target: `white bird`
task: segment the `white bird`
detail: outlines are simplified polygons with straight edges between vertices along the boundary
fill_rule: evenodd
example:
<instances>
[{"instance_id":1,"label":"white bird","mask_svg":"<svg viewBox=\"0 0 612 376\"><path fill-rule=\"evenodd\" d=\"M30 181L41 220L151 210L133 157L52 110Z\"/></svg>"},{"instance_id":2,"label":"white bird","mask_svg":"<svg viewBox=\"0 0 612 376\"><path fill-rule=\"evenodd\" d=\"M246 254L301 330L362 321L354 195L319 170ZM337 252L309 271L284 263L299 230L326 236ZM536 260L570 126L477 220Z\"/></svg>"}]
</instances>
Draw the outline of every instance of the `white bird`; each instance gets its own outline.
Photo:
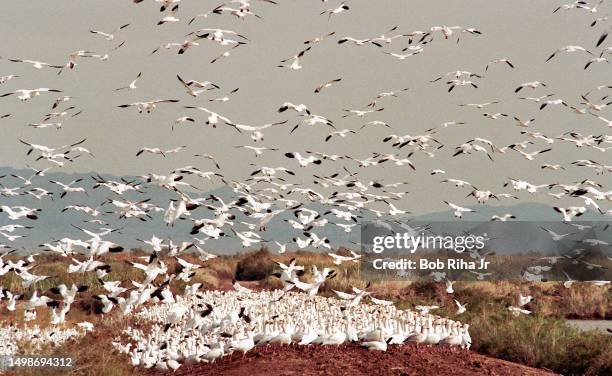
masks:
<instances>
[{"instance_id":1,"label":"white bird","mask_svg":"<svg viewBox=\"0 0 612 376\"><path fill-rule=\"evenodd\" d=\"M515 68L513 64L506 58L501 58L499 59L495 59L488 62L485 68L485 72L488 70L489 66L493 64L504 63L508 65L509 67L514 69Z\"/></svg>"},{"instance_id":2,"label":"white bird","mask_svg":"<svg viewBox=\"0 0 612 376\"><path fill-rule=\"evenodd\" d=\"M330 20L332 15L333 15L339 14L350 9L348 5L344 2L343 1L340 5L335 8L331 8L324 11L319 14L321 15L328 14L328 20Z\"/></svg>"},{"instance_id":3,"label":"white bird","mask_svg":"<svg viewBox=\"0 0 612 376\"><path fill-rule=\"evenodd\" d=\"M456 312L456 315L458 315L462 314L466 312L468 303L462 304L457 300L454 300L454 301L458 308Z\"/></svg>"},{"instance_id":4,"label":"white bird","mask_svg":"<svg viewBox=\"0 0 612 376\"><path fill-rule=\"evenodd\" d=\"M524 306L533 300L533 297L530 295L525 296L521 294L520 292L518 297L519 299L519 306L522 307Z\"/></svg>"},{"instance_id":5,"label":"white bird","mask_svg":"<svg viewBox=\"0 0 612 376\"><path fill-rule=\"evenodd\" d=\"M357 254L351 250L348 251L351 253L351 256L347 256L339 255L335 253L328 253L329 256L333 258L333 263L336 265L341 265L343 261L344 262L348 262L350 261L355 263L359 262L361 255Z\"/></svg>"},{"instance_id":6,"label":"white bird","mask_svg":"<svg viewBox=\"0 0 612 376\"><path fill-rule=\"evenodd\" d=\"M280 254L282 254L286 252L287 248L287 244L282 244L276 241L275 242L275 243L279 248L277 252Z\"/></svg>"},{"instance_id":7,"label":"white bird","mask_svg":"<svg viewBox=\"0 0 612 376\"><path fill-rule=\"evenodd\" d=\"M299 70L303 68L303 67L304 66L300 65L300 60L304 55L307 51L309 51L311 47L309 47L301 51L292 57L287 59L281 60L281 63L289 63L285 65L277 65L277 67L286 68L288 68L292 70Z\"/></svg>"},{"instance_id":8,"label":"white bird","mask_svg":"<svg viewBox=\"0 0 612 376\"><path fill-rule=\"evenodd\" d=\"M521 90L526 87L529 88L534 89L540 86L546 87L548 86L544 83L539 81L533 81L531 82L527 82L522 84L516 88L514 92L517 93Z\"/></svg>"},{"instance_id":9,"label":"white bird","mask_svg":"<svg viewBox=\"0 0 612 376\"><path fill-rule=\"evenodd\" d=\"M8 59L9 61L14 62L18 62L32 64L33 68L38 69L42 69L45 67L60 69L64 67L60 65L54 65L44 62L36 61L32 60L12 59ZM20 77L18 76L12 75L12 77L6 79L3 83L14 77Z\"/></svg>"},{"instance_id":10,"label":"white bird","mask_svg":"<svg viewBox=\"0 0 612 376\"><path fill-rule=\"evenodd\" d=\"M264 151L277 151L280 149L274 148L260 147L256 147L248 145L242 145L240 146L235 146L235 148L241 148L249 150L251 150L255 153L255 157L258 157L262 155Z\"/></svg>"},{"instance_id":11,"label":"white bird","mask_svg":"<svg viewBox=\"0 0 612 376\"><path fill-rule=\"evenodd\" d=\"M463 213L474 212L476 211L474 209L462 207L447 201L443 201L454 210L453 215L454 213L455 218L461 219L463 217Z\"/></svg>"},{"instance_id":12,"label":"white bird","mask_svg":"<svg viewBox=\"0 0 612 376\"><path fill-rule=\"evenodd\" d=\"M193 97L197 97L200 94L209 90L217 89L220 88L216 85L212 83L206 82L208 83L213 87L209 88L206 88L206 86L202 86L196 85L194 86L200 87L204 87L204 89L198 90L194 90L191 88L191 84L195 83L196 81L191 80L186 82L178 75L177 74L177 78L187 91L187 93Z\"/></svg>"},{"instance_id":13,"label":"white bird","mask_svg":"<svg viewBox=\"0 0 612 376\"><path fill-rule=\"evenodd\" d=\"M42 93L49 92L61 92L61 90L52 89L46 88L38 88L36 89L30 89L32 90L25 89L21 89L11 92L0 95L0 97L4 97L16 94L20 94L16 97L22 101L27 101L33 98L38 96Z\"/></svg>"},{"instance_id":14,"label":"white bird","mask_svg":"<svg viewBox=\"0 0 612 376\"><path fill-rule=\"evenodd\" d=\"M214 129L218 123L219 125L219 121L223 121L226 124L234 126L234 123L229 119L217 113L202 107L185 106L185 108L196 109L206 112L209 115L206 122L207 125L212 125Z\"/></svg>"},{"instance_id":15,"label":"white bird","mask_svg":"<svg viewBox=\"0 0 612 376\"><path fill-rule=\"evenodd\" d=\"M336 78L338 79L333 79L323 83L319 85L315 88L314 93L319 93L323 90L330 87L334 84L341 81L343 79L341 78Z\"/></svg>"},{"instance_id":16,"label":"white bird","mask_svg":"<svg viewBox=\"0 0 612 376\"><path fill-rule=\"evenodd\" d=\"M267 123L262 125L254 126L244 124L232 123L227 123L236 129L240 134L243 131L251 132L251 139L255 142L264 140L264 135L262 131L273 126L282 125L287 123L287 120L279 122Z\"/></svg>"},{"instance_id":17,"label":"white bird","mask_svg":"<svg viewBox=\"0 0 612 376\"><path fill-rule=\"evenodd\" d=\"M0 76L0 85L1 85L15 78L19 78L21 76L12 74L10 75Z\"/></svg>"},{"instance_id":18,"label":"white bird","mask_svg":"<svg viewBox=\"0 0 612 376\"><path fill-rule=\"evenodd\" d=\"M22 218L27 218L33 220L38 219L38 212L43 211L40 209L33 209L22 206L14 207L10 207L3 204L0 208L0 213L4 212L7 214L9 219L14 220L18 220Z\"/></svg>"},{"instance_id":19,"label":"white bird","mask_svg":"<svg viewBox=\"0 0 612 376\"><path fill-rule=\"evenodd\" d=\"M513 118L517 121L517 126L522 127L527 127L536 120L535 119L535 118L530 119L525 121L518 118L519 117L514 116Z\"/></svg>"},{"instance_id":20,"label":"white bird","mask_svg":"<svg viewBox=\"0 0 612 376\"><path fill-rule=\"evenodd\" d=\"M528 310L513 306L507 306L508 310L515 316L517 317L521 315L522 314L528 315L532 312L529 310Z\"/></svg>"},{"instance_id":21,"label":"white bird","mask_svg":"<svg viewBox=\"0 0 612 376\"><path fill-rule=\"evenodd\" d=\"M153 100L145 102L136 102L129 104L124 104L117 107L123 108L132 107L136 107L139 113L143 113L143 111L150 113L156 108L158 104L165 103L175 103L180 101L176 99L156 99L158 100Z\"/></svg>"},{"instance_id":22,"label":"white bird","mask_svg":"<svg viewBox=\"0 0 612 376\"><path fill-rule=\"evenodd\" d=\"M310 155L306 157L302 156L300 153L296 152L287 152L289 153L285 153L285 156L289 158L296 159L301 167L305 167L312 163L318 165L322 163L322 160L312 155Z\"/></svg>"},{"instance_id":23,"label":"white bird","mask_svg":"<svg viewBox=\"0 0 612 376\"><path fill-rule=\"evenodd\" d=\"M351 42L356 45L359 46L363 46L370 42L372 40L370 39L358 39L351 37L346 36L348 37L343 37L338 40L337 42L338 44L342 44L347 42Z\"/></svg>"},{"instance_id":24,"label":"white bird","mask_svg":"<svg viewBox=\"0 0 612 376\"><path fill-rule=\"evenodd\" d=\"M580 207L572 206L566 208L558 207L557 208L556 206L552 208L563 216L563 220L567 222L571 222L574 217L578 217L584 214L588 210L584 207Z\"/></svg>"},{"instance_id":25,"label":"white bird","mask_svg":"<svg viewBox=\"0 0 612 376\"><path fill-rule=\"evenodd\" d=\"M604 52L602 51L598 57L595 57L589 60L585 65L583 69L585 70L589 68L593 63L602 63L604 62L608 64L610 63L608 59L602 56Z\"/></svg>"},{"instance_id":26,"label":"white bird","mask_svg":"<svg viewBox=\"0 0 612 376\"><path fill-rule=\"evenodd\" d=\"M135 79L132 81L131 81L129 85L115 89L113 90L117 91L125 89L132 90L133 90L137 88L136 85L137 80L141 77L142 73L143 72L139 72Z\"/></svg>"},{"instance_id":27,"label":"white bird","mask_svg":"<svg viewBox=\"0 0 612 376\"><path fill-rule=\"evenodd\" d=\"M508 220L509 219L516 219L516 216L510 213L506 213L502 215L493 215L491 218L492 221L499 221L504 222Z\"/></svg>"},{"instance_id":28,"label":"white bird","mask_svg":"<svg viewBox=\"0 0 612 376\"><path fill-rule=\"evenodd\" d=\"M529 153L525 152L522 150L515 147L515 145L511 145L510 148L516 151L522 155L525 159L530 161L535 159L534 158L539 154L541 154L553 150L550 148L541 150Z\"/></svg>"},{"instance_id":29,"label":"white bird","mask_svg":"<svg viewBox=\"0 0 612 376\"><path fill-rule=\"evenodd\" d=\"M445 285L446 283L446 293L449 294L453 294L454 292L453 286L455 282L454 281L446 280Z\"/></svg>"},{"instance_id":30,"label":"white bird","mask_svg":"<svg viewBox=\"0 0 612 376\"><path fill-rule=\"evenodd\" d=\"M171 10L169 14L165 16L159 21L158 21L157 25L161 25L167 23L173 23L178 22L181 20L180 19L176 17L178 11L179 5L180 4L176 4Z\"/></svg>"},{"instance_id":31,"label":"white bird","mask_svg":"<svg viewBox=\"0 0 612 376\"><path fill-rule=\"evenodd\" d=\"M115 33L129 26L130 25L129 23L118 27L108 33L96 30L90 29L90 33L91 33L103 36L108 41L113 41L115 37Z\"/></svg>"},{"instance_id":32,"label":"white bird","mask_svg":"<svg viewBox=\"0 0 612 376\"><path fill-rule=\"evenodd\" d=\"M566 52L568 53L582 51L580 52L585 52L591 55L594 55L589 51L584 48L585 47L574 45L567 45L569 46L565 46L558 49L550 55L546 61L547 62L557 55L557 53L562 52Z\"/></svg>"},{"instance_id":33,"label":"white bird","mask_svg":"<svg viewBox=\"0 0 612 376\"><path fill-rule=\"evenodd\" d=\"M83 193L87 196L87 192L84 187L72 187L72 185L82 181L84 179L80 178L75 180L74 180L67 184L62 183L57 181L51 180L49 182L60 186L61 187L62 187L63 192L61 193L60 198L64 198L68 193Z\"/></svg>"},{"instance_id":34,"label":"white bird","mask_svg":"<svg viewBox=\"0 0 612 376\"><path fill-rule=\"evenodd\" d=\"M290 102L285 102L279 107L278 112L280 113L284 112L289 109L296 111L297 113L301 113L305 112L306 114L310 115L310 111L309 110L305 104L300 104L296 105Z\"/></svg>"}]
</instances>

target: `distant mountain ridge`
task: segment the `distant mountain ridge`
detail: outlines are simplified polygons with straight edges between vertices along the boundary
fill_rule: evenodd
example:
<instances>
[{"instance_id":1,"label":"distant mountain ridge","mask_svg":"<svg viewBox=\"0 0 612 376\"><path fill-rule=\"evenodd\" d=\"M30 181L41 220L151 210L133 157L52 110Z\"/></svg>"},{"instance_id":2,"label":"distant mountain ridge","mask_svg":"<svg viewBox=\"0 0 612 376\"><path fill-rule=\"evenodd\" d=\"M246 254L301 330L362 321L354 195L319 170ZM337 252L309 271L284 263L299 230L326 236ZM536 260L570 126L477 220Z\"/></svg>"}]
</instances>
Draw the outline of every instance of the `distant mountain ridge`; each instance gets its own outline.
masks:
<instances>
[{"instance_id":1,"label":"distant mountain ridge","mask_svg":"<svg viewBox=\"0 0 612 376\"><path fill-rule=\"evenodd\" d=\"M76 204L97 207L109 198L117 196L105 188L91 189L95 183L91 178L99 173L66 173L59 171L47 172L44 177L34 177L32 186L26 188L40 187L54 193L62 189L48 180L55 180L67 183L78 178L84 179L78 186L84 186L88 193L70 193L63 199L56 193L54 199L44 198L40 201L29 195L9 197L0 196L0 204L11 206L24 206L42 209L38 220L32 221L24 219L16 222L9 220L5 214L0 213L0 226L13 223L35 226L35 230L29 231L27 237L11 242L0 236L0 243L29 250L36 250L40 244L64 237L69 237L85 239L86 235L71 225L94 229L101 226L83 222L93 218L83 213L72 211L60 212L65 206ZM117 215L110 214L95 218L104 220L113 228L121 228L120 232L111 234L107 238L123 245L127 248L147 246L135 239L150 239L153 234L159 237L172 239L176 242L192 239L189 233L192 223L189 219L180 221L173 227L167 227L163 221L163 212L151 213L152 218L145 222L135 219L119 220ZM560 217L550 206L538 203L528 203L522 202L508 206L470 205L477 213L467 213L462 221L487 221L495 214L513 213L519 220L540 221L559 221ZM293 217L292 213L286 212L275 217L270 223L266 232L262 233L262 237L272 243L269 247L276 249L275 241L282 243L291 242L294 236L303 236L283 221ZM333 246L352 245L359 242L360 235L357 227L348 235L338 226L327 226L313 230L320 236L327 236ZM223 238L216 241L209 241L204 248L221 253L231 253L243 250L240 242L233 238ZM9 176L13 174L28 177L34 173L30 170L0 167L0 176L4 176L0 181L7 188L20 186L24 182ZM171 199L176 198L171 192L152 186L146 186L146 195L151 198L151 202L165 209ZM455 221L451 210L409 217L409 220L421 222ZM205 197L213 194L225 200L231 199L235 195L229 187L221 187L207 191L194 193L199 197ZM142 194L128 191L122 198L129 200L142 200ZM195 218L211 217L208 210L195 210L191 216ZM580 219L589 220L602 220L600 216L588 212ZM316 203L304 205L318 211L325 210L322 205ZM372 214L364 213L361 221L368 221L376 219ZM236 226L242 229L246 227L238 222L249 220L243 216L236 219ZM106 179L118 180L122 178L104 173L99 175ZM110 204L105 204L100 209L108 211L116 209ZM133 176L124 176L125 180L129 181L141 178ZM13 234L23 234L25 231L17 231Z\"/></svg>"}]
</instances>

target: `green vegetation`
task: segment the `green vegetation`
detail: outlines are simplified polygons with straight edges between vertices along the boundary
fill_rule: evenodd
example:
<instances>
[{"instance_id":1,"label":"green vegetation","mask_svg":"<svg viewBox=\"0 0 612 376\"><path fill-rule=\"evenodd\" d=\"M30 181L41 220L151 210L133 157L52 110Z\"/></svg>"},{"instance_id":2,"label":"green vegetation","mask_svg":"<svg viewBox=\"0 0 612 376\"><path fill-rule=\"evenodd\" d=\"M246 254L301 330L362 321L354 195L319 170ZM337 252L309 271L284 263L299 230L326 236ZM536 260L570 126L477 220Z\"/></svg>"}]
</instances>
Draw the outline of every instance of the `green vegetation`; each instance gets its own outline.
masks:
<instances>
[{"instance_id":1,"label":"green vegetation","mask_svg":"<svg viewBox=\"0 0 612 376\"><path fill-rule=\"evenodd\" d=\"M455 294L446 294L445 283L388 281L374 281L369 289L378 298L394 300L399 308L411 308L418 304L433 304L441 306L434 313L469 323L473 350L486 355L535 367L548 369L567 375L612 375L612 336L597 332L586 332L566 326L564 318L612 318L612 288L608 286L600 287L585 283L576 283L569 290L560 283L474 282L457 282L454 286ZM82 339L68 342L59 348L47 350L54 354L73 354L79 361L77 366L65 375L132 375L133 371L125 356L120 356L112 350L110 343L126 327L147 324L124 319L117 310L103 318L92 313L96 302L91 295L104 293L94 273L80 274L67 274L66 269L68 259L50 255L40 255L32 273L54 276L28 289L23 289L19 278L10 273L0 278L0 285L25 295L26 300L35 288L41 293L60 283L86 284L90 289L77 299L67 319L72 323L87 321L94 323L96 330ZM307 270L302 280L309 281L311 266L336 268L338 275L320 288L320 294L334 296L332 289L346 291L352 286L365 287L366 283L360 279L359 263L345 263L336 267L325 254L306 252L288 252L280 256L263 249L238 256L223 256L205 262L206 267L199 270L190 283L202 283L204 288L230 289L232 279L252 281L260 288L280 288L280 281L271 274L278 269L274 261L287 263L293 258ZM112 271L106 280L123 280L125 286L130 286L130 280L141 281L144 273L130 266L126 261L141 262L142 251L104 257L103 261L111 265ZM535 296L533 301L526 306L533 314L516 317L505 307L517 304L518 292ZM23 315L22 309L9 313L0 302L0 315L4 321L20 325ZM41 307L36 323L43 327L48 325L48 316ZM457 316L454 299L467 304L467 312ZM178 267L175 258L162 257L171 272ZM186 282L173 281L170 288L180 294ZM193 254L180 256L189 262L202 264ZM39 371L23 371L22 375L38 375ZM44 374L55 374L51 371Z\"/></svg>"}]
</instances>

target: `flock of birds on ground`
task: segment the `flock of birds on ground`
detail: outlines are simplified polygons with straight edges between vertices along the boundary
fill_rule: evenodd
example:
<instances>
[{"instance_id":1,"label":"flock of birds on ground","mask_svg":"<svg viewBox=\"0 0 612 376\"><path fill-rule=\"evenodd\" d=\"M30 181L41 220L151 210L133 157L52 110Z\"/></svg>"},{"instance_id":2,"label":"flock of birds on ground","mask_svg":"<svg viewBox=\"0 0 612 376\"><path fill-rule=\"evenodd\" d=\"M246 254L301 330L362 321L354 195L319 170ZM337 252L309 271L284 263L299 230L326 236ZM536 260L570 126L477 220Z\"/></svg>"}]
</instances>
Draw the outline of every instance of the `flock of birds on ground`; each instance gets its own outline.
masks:
<instances>
[{"instance_id":1,"label":"flock of birds on ground","mask_svg":"<svg viewBox=\"0 0 612 376\"><path fill-rule=\"evenodd\" d=\"M29 299L0 287L0 300L6 300L5 310L14 311L23 299L25 322L36 320L37 307L49 307L52 325L64 324L72 304L84 290L83 286L62 284L40 295L36 284L54 277L35 273L37 253L6 261L2 257L15 251L10 244L34 231L41 209L18 204L22 195L40 200L85 199L90 189L107 190L108 198L97 206L67 204L58 215L79 213L87 218L82 223L72 225L88 237L84 240L65 237L42 244L40 249L71 259L67 272L95 276L106 293L94 296L102 304L101 315L116 310L155 322L149 332L128 328L129 344L113 343L117 350L130 356L132 365L176 369L182 362L212 361L234 351L245 353L258 344L283 343L334 345L355 341L372 350L386 350L388 344L410 342L470 347L468 325L428 313L436 306L416 306L417 312L397 309L392 302L374 298L368 290L355 287L351 293L336 291L337 299L318 296L318 289L338 272L330 268L313 269L310 283L299 279L306 272L303 265L278 263L283 290L256 292L234 283L234 291L200 291L201 284L187 285L183 294L172 294L171 281L189 282L202 266L180 258L184 252L193 251L203 263L217 256L203 248L221 238L234 238L246 248L272 243L265 235L271 220L288 213L292 216L282 224L294 232L293 243L275 243L274 248L279 254L291 249L325 249L335 265L360 261L360 253L334 254L334 245L318 231L334 225L346 233L353 231L363 218L402 220L410 213L402 204L411 171L419 168L416 156L443 159L446 150L451 158L487 158L492 162L514 152L525 158L525 167L546 170L582 169L587 177L582 181L539 184L508 177L504 192L478 187L439 168L431 170L431 176L447 176L440 181L463 190L480 205L492 200L517 200L519 195L547 194L560 201L554 209L566 223L589 212L603 218L612 216L612 193L592 175L606 179L612 168L604 162L612 140L604 131L612 126L612 116L607 110L612 105L611 84L606 82L574 98L561 99L550 93L555 83L534 81L517 84L514 92L539 111L565 111L583 122L598 121L602 126L599 134L587 134L577 128L556 136L535 129L533 117L499 112L500 100L461 104L467 109L480 112L489 121L513 120L522 139L507 145L477 136L451 147L439 141L447 128L466 126L463 121L450 121L416 134L399 134L400 128L374 118L411 88L393 88L366 98L364 107L342 109L342 118L359 124L353 128L340 128L334 120L303 103L286 101L274 109L289 118L265 124L242 124L226 110L210 108L231 101L240 88L228 90L211 81L201 81L176 74L176 84L187 95L210 105L182 106L180 97L149 99L118 105L122 109L134 109L145 117L160 106L181 106L186 114L170 122L173 129L203 122L213 138L216 127L229 127L252 143L233 147L253 151L252 169L247 179L231 179L213 154L194 154L194 165L178 167L164 175L148 173L133 179L112 180L99 175L68 181L48 180L57 189L50 191L38 185L48 172L95 156L86 137L60 145L47 145L38 140L15 140L24 146L24 154L42 167L30 167L31 175L0 175L1 212L11 223L1 226L0 276L16 274L23 289L35 289ZM382 56L402 61L416 58L437 42L457 44L464 38L486 38L486 31L472 26L439 26L408 32L395 25L382 35L359 39L332 31L304 42L293 56L279 60L278 69L297 71L317 62L307 59L319 43L336 43L346 48L379 48ZM188 239L177 243L156 236L143 241L153 252L140 263L130 261L131 266L144 272L145 279L126 287L123 281L107 280L112 268L103 261L104 255L125 251L120 242L107 239L122 228L111 228L106 219L113 215L128 227L133 220L148 221L158 214L170 228L180 221L192 221ZM381 141L390 152L375 152L365 158L312 151L282 151L282 145L262 146L278 128L298 137L308 127L309 138L321 133L323 143L367 134L371 128L388 128L391 133ZM19 89L20 74L5 74L0 79L0 103L4 112L12 96L23 102L49 100L49 111L27 127L60 129L87 109L70 105L74 97L58 88ZM264 21L265 6L285 6L272 0L234 0L201 14L181 15L181 0L155 0L161 5L159 27L182 22L192 25L217 17ZM13 64L25 64L49 74L78 74L78 67L96 59L103 62L129 46L130 22L109 31L91 30L92 38L104 38L110 43L125 37L106 52L75 51L61 64L17 57L3 58L2 70ZM181 56L212 42L228 49L209 63L221 64L244 45L256 42L235 30L202 28L189 33L186 40L157 46L150 54L172 50ZM606 23L603 33L594 36L592 46L564 45L542 59L548 65L570 53L584 55L584 71L607 63L612 47L607 47L610 11L592 21L591 28ZM431 78L432 85L445 85L448 96L463 90L476 89L492 70L514 70L513 57L500 57L483 64L483 72L457 70ZM602 152L603 162L577 158L569 167L545 160L554 145L576 155L585 150ZM360 171L393 165L406 181L361 180ZM313 186L293 182L291 178L324 164L334 164L336 172L326 177L313 173ZM36 327L27 333L12 327L2 328L8 338L47 338L54 342L61 331L50 334ZM231 199L209 194L198 195L197 181L211 181L232 188ZM599 13L604 0L594 3L578 1L557 7L553 12L566 11ZM172 153L186 153L186 145L174 148L140 147L134 154L139 159L150 153L168 159ZM332 27L335 19L353 10L350 2L342 2L322 11ZM287 166L262 166L256 158L273 153L287 159ZM157 187L174 196L168 203L154 203L146 191ZM444 200L458 220L478 209ZM343 83L342 76L313 85L315 96ZM116 91L138 91L138 82L147 78L139 72L130 83L118 83ZM531 313L524 307L532 298L520 296L518 306L507 307L515 315ZM160 254L178 261L178 271L172 274ZM65 338L93 329L86 321ZM512 213L498 213L491 220L519 219ZM135 6L150 6L152 2L134 0ZM2 122L10 121L11 110L0 116ZM466 311L465 305L457 301L458 315ZM3 352L17 351L14 347L0 345ZM447 282L447 292L452 293L452 282ZM367 296L373 304L360 303ZM610 281L596 281L598 285L608 285Z\"/></svg>"}]
</instances>

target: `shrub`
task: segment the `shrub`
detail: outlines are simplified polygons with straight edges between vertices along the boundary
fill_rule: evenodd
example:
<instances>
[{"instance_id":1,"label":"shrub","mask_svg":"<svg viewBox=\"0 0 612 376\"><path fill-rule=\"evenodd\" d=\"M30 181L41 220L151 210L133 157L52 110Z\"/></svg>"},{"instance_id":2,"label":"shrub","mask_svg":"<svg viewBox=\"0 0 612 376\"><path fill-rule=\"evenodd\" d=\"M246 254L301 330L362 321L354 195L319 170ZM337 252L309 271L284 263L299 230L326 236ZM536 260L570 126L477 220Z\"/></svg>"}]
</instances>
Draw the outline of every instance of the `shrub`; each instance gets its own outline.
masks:
<instances>
[{"instance_id":1,"label":"shrub","mask_svg":"<svg viewBox=\"0 0 612 376\"><path fill-rule=\"evenodd\" d=\"M249 281L260 280L266 278L273 272L275 265L269 252L264 246L259 251L246 254L238 263L236 267L235 278L236 280Z\"/></svg>"}]
</instances>

